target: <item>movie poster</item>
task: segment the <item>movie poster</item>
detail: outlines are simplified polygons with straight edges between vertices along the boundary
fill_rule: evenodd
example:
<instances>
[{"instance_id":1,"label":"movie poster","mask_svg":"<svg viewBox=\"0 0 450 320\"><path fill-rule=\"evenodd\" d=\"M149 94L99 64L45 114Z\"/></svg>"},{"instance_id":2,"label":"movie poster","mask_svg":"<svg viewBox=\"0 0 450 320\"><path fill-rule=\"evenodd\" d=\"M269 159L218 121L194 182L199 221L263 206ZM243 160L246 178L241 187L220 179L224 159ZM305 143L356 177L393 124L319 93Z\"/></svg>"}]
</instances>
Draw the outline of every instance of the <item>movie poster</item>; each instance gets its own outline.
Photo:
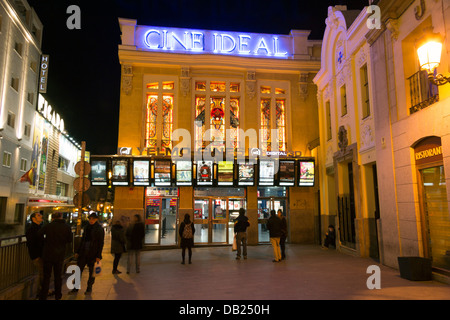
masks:
<instances>
[{"instance_id":1,"label":"movie poster","mask_svg":"<svg viewBox=\"0 0 450 320\"><path fill-rule=\"evenodd\" d=\"M91 185L107 185L107 177L106 164L106 160L92 160L91 165Z\"/></svg>"},{"instance_id":2,"label":"movie poster","mask_svg":"<svg viewBox=\"0 0 450 320\"><path fill-rule=\"evenodd\" d=\"M211 161L206 161L202 160L204 161L198 161L197 164L197 185L212 185L213 179L213 162Z\"/></svg>"},{"instance_id":3,"label":"movie poster","mask_svg":"<svg viewBox=\"0 0 450 320\"><path fill-rule=\"evenodd\" d=\"M155 161L155 186L170 186L171 184L171 162L169 161Z\"/></svg>"},{"instance_id":4,"label":"movie poster","mask_svg":"<svg viewBox=\"0 0 450 320\"><path fill-rule=\"evenodd\" d=\"M177 185L192 185L192 162L190 161L177 161L176 164L176 181Z\"/></svg>"},{"instance_id":5,"label":"movie poster","mask_svg":"<svg viewBox=\"0 0 450 320\"><path fill-rule=\"evenodd\" d=\"M150 180L149 167L149 161L147 160L137 160L133 161L133 184L135 185L144 186L149 185Z\"/></svg>"},{"instance_id":6,"label":"movie poster","mask_svg":"<svg viewBox=\"0 0 450 320\"><path fill-rule=\"evenodd\" d=\"M300 169L299 176L299 186L314 186L314 161L300 161L300 166L299 171Z\"/></svg>"},{"instance_id":7,"label":"movie poster","mask_svg":"<svg viewBox=\"0 0 450 320\"><path fill-rule=\"evenodd\" d=\"M218 185L233 185L233 177L234 179L233 170L233 164L235 164L231 161L219 161L218 164Z\"/></svg>"},{"instance_id":8,"label":"movie poster","mask_svg":"<svg viewBox=\"0 0 450 320\"><path fill-rule=\"evenodd\" d=\"M238 184L241 185L246 185L253 186L254 184L254 164L250 163L241 163L239 164L238 165Z\"/></svg>"},{"instance_id":9,"label":"movie poster","mask_svg":"<svg viewBox=\"0 0 450 320\"><path fill-rule=\"evenodd\" d=\"M115 185L128 185L128 161L126 160L112 160L112 184Z\"/></svg>"},{"instance_id":10,"label":"movie poster","mask_svg":"<svg viewBox=\"0 0 450 320\"><path fill-rule=\"evenodd\" d=\"M294 186L295 184L295 162L292 160L280 160L279 165L279 185L282 186Z\"/></svg>"},{"instance_id":11,"label":"movie poster","mask_svg":"<svg viewBox=\"0 0 450 320\"><path fill-rule=\"evenodd\" d=\"M272 161L260 161L259 170L259 185L265 185L270 186L274 185L274 176L275 172L274 171L275 163Z\"/></svg>"}]
</instances>

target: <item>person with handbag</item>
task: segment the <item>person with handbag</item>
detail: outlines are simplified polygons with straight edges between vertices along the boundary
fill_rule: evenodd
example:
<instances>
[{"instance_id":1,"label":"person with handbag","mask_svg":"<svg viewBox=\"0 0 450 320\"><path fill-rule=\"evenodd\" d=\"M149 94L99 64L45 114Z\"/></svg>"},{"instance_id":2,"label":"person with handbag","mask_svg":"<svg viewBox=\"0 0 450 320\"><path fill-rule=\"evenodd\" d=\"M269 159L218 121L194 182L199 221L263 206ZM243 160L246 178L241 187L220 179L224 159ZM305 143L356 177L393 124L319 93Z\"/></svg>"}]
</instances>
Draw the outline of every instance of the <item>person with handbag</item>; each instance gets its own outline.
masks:
<instances>
[{"instance_id":1,"label":"person with handbag","mask_svg":"<svg viewBox=\"0 0 450 320\"><path fill-rule=\"evenodd\" d=\"M125 248L126 242L125 231L119 218L111 227L111 252L114 256L113 267L112 274L122 274L118 269L119 262L123 253L127 250Z\"/></svg>"},{"instance_id":2,"label":"person with handbag","mask_svg":"<svg viewBox=\"0 0 450 320\"><path fill-rule=\"evenodd\" d=\"M247 259L247 229L250 225L248 217L245 216L245 210L244 208L240 208L239 213L239 215L235 220L234 230L236 239L237 249L237 253L236 260L240 260L241 254L241 244L243 249L242 251L244 259Z\"/></svg>"},{"instance_id":3,"label":"person with handbag","mask_svg":"<svg viewBox=\"0 0 450 320\"><path fill-rule=\"evenodd\" d=\"M89 276L86 289L85 294L91 294L93 285L95 281L94 266L95 264L100 262L102 258L102 252L104 244L104 229L98 222L98 217L95 212L90 214L88 218L89 222L84 228L81 241L75 256L77 260L77 264L80 269L80 276L87 264L89 271ZM78 289L74 288L70 293L77 293Z\"/></svg>"},{"instance_id":4,"label":"person with handbag","mask_svg":"<svg viewBox=\"0 0 450 320\"><path fill-rule=\"evenodd\" d=\"M192 248L194 244L194 235L195 231L194 224L190 219L190 215L186 212L183 223L181 222L179 230L180 241L180 245L182 249L182 260L181 264L185 264L185 252L186 248L188 249L189 259L189 264L193 263L191 262L192 257Z\"/></svg>"}]
</instances>

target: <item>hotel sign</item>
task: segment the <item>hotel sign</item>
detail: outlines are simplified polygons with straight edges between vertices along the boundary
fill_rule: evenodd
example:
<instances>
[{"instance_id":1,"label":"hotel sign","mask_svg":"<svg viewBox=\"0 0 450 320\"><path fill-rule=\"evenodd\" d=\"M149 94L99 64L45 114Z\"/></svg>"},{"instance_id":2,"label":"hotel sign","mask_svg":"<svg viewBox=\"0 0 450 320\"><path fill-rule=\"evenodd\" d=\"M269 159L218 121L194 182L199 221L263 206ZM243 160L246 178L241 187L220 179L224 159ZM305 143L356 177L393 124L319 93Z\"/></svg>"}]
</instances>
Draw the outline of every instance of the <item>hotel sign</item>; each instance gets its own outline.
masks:
<instances>
[{"instance_id":1,"label":"hotel sign","mask_svg":"<svg viewBox=\"0 0 450 320\"><path fill-rule=\"evenodd\" d=\"M213 31L209 30L199 30L142 26L138 26L136 33L136 43L138 47L145 50L163 52L186 53L220 54L256 57L285 58L292 56L292 50L291 37L287 35L276 35L234 32Z\"/></svg>"},{"instance_id":2,"label":"hotel sign","mask_svg":"<svg viewBox=\"0 0 450 320\"><path fill-rule=\"evenodd\" d=\"M39 92L42 93L46 93L47 91L48 68L49 60L49 55L42 55L41 60L40 70L39 83Z\"/></svg>"}]
</instances>

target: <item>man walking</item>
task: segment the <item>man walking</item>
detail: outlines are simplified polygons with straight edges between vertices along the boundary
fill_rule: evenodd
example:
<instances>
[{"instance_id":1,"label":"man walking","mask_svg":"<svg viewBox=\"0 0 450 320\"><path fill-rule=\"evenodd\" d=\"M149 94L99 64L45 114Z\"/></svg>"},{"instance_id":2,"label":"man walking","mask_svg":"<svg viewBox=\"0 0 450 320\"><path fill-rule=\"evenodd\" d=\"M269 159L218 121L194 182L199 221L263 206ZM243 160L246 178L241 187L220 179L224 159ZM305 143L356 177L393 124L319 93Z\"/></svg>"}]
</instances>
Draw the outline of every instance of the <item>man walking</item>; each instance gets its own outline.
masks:
<instances>
[{"instance_id":1,"label":"man walking","mask_svg":"<svg viewBox=\"0 0 450 320\"><path fill-rule=\"evenodd\" d=\"M102 252L104 244L104 231L102 227L98 222L98 217L96 213L91 213L89 216L89 223L84 228L83 235L78 249L75 258L78 259L77 264L80 269L80 276L87 264L89 271L89 276L86 289L85 294L90 294L92 291L92 287L95 281L94 272L94 265L102 259ZM77 293L78 289L74 288L70 293Z\"/></svg>"},{"instance_id":2,"label":"man walking","mask_svg":"<svg viewBox=\"0 0 450 320\"><path fill-rule=\"evenodd\" d=\"M282 209L278 209L277 214L281 221L281 233L280 240L281 258L282 260L286 259L285 248L285 243L287 236L287 220L283 213Z\"/></svg>"},{"instance_id":3,"label":"man walking","mask_svg":"<svg viewBox=\"0 0 450 320\"><path fill-rule=\"evenodd\" d=\"M45 237L42 257L43 261L43 282L40 294L40 300L45 300L47 299L51 275L52 270L53 270L55 290L55 299L59 301L62 297L62 270L67 248L67 244L71 243L73 238L71 229L62 218L62 214L59 212L52 213L52 222L41 228L38 232L38 236Z\"/></svg>"},{"instance_id":4,"label":"man walking","mask_svg":"<svg viewBox=\"0 0 450 320\"><path fill-rule=\"evenodd\" d=\"M280 262L281 260L280 242L280 238L282 234L281 227L281 219L279 219L276 215L276 214L275 210L271 210L271 215L267 223L267 227L269 231L270 241L272 245L274 254L274 258L273 262Z\"/></svg>"},{"instance_id":5,"label":"man walking","mask_svg":"<svg viewBox=\"0 0 450 320\"><path fill-rule=\"evenodd\" d=\"M38 271L38 287L37 294L39 295L42 288L43 276L43 265L42 254L44 242L44 239L38 235L38 231L41 229L41 225L43 221L43 216L39 212L35 212L30 215L31 225L27 228L26 233L26 237L27 241L26 243L28 250L29 255L34 265Z\"/></svg>"},{"instance_id":6,"label":"man walking","mask_svg":"<svg viewBox=\"0 0 450 320\"><path fill-rule=\"evenodd\" d=\"M245 215L245 210L244 208L240 208L239 212L239 216L235 219L234 231L236 235L237 251L236 261L237 260L239 260L241 256L241 243L243 248L243 253L244 259L247 259L247 235L246 231L248 226L250 225L248 221L249 219Z\"/></svg>"}]
</instances>

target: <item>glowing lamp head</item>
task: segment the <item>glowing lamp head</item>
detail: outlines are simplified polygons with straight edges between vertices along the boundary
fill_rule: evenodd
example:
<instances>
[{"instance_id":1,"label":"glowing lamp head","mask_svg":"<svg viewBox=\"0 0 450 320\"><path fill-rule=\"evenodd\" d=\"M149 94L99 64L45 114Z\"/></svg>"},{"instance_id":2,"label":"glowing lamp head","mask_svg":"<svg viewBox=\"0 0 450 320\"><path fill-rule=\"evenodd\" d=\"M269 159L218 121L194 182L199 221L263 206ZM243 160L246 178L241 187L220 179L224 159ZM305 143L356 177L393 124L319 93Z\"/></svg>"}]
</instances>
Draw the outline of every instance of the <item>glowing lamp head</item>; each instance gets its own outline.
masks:
<instances>
[{"instance_id":1,"label":"glowing lamp head","mask_svg":"<svg viewBox=\"0 0 450 320\"><path fill-rule=\"evenodd\" d=\"M441 37L437 34L432 34L432 35L424 38L419 45L417 51L418 56L421 69L427 70L428 73L434 73L434 69L438 67L440 63L442 47L442 42Z\"/></svg>"}]
</instances>

